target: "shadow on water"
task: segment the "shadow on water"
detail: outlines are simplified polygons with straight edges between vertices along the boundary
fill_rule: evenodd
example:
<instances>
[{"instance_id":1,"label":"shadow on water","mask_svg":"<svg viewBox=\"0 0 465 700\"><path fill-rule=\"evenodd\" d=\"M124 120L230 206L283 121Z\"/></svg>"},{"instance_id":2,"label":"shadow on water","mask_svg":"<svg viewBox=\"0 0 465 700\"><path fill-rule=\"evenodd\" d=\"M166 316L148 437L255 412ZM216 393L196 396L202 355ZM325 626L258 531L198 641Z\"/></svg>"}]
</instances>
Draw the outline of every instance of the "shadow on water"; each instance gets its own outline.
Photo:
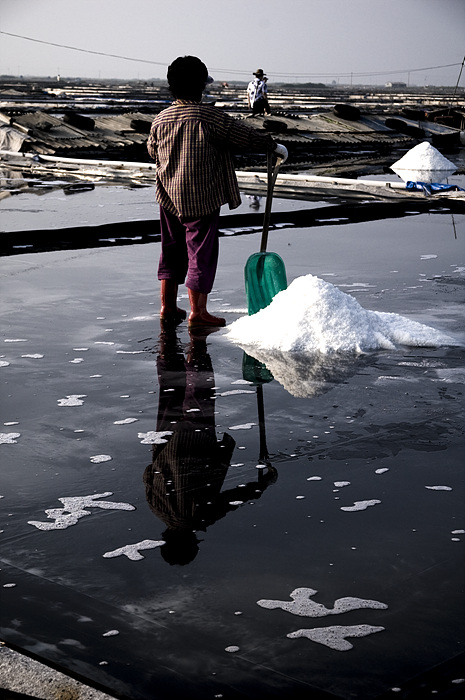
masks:
<instances>
[{"instance_id":1,"label":"shadow on water","mask_svg":"<svg viewBox=\"0 0 465 700\"><path fill-rule=\"evenodd\" d=\"M163 533L164 544L160 550L162 557L170 564L186 565L195 559L199 551L198 531L204 531L246 501L257 500L268 486L277 480L277 472L270 464L266 448L263 403L259 404L260 426L260 463L264 466L258 469L258 479L243 485L222 491L236 443L230 434L225 432L221 441L216 438L214 371L204 335L192 334L187 348L183 347L174 328L161 330L157 360L157 367L159 386L159 401L157 423L157 441L152 448L152 462L143 473L147 500L152 511L168 527Z\"/></svg>"}]
</instances>

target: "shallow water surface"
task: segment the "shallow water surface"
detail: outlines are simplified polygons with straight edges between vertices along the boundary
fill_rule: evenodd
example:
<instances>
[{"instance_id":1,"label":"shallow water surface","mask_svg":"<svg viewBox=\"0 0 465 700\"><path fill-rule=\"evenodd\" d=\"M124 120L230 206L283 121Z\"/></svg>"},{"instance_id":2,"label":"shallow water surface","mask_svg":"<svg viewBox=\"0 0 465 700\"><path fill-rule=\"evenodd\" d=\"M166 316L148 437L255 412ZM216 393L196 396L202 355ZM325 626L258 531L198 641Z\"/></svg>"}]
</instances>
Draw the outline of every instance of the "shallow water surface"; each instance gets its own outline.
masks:
<instances>
[{"instance_id":1,"label":"shallow water surface","mask_svg":"<svg viewBox=\"0 0 465 700\"><path fill-rule=\"evenodd\" d=\"M171 698L285 698L372 698L423 685L425 692L452 693L464 677L457 662L463 650L463 436L465 363L463 347L464 217L440 212L367 223L272 231L268 247L283 256L289 280L311 272L355 296L364 309L401 314L453 336L458 345L434 348L402 347L360 355L289 357L276 376L230 341L224 332L189 335L185 322L176 329L161 329L158 314L157 243L123 248L46 253L2 259L2 445L2 605L0 639L133 699ZM209 308L233 321L244 312L243 265L259 245L259 234L221 240L220 268ZM183 288L179 305L186 306Z\"/></svg>"}]
</instances>

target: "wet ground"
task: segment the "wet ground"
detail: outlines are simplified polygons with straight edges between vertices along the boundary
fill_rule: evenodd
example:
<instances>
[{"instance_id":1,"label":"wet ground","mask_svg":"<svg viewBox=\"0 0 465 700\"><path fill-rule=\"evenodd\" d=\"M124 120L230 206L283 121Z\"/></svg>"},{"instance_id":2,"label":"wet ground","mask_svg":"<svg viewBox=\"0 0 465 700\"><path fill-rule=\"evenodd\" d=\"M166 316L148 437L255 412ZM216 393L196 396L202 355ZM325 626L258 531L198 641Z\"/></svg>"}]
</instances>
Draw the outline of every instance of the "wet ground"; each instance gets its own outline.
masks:
<instances>
[{"instance_id":1,"label":"wet ground","mask_svg":"<svg viewBox=\"0 0 465 700\"><path fill-rule=\"evenodd\" d=\"M221 332L190 336L185 323L170 332L160 330L156 273L159 243L9 256L1 260L3 338L0 361L4 399L2 403L2 605L0 639L121 696L133 699L171 698L303 698L458 697L464 683L463 584L464 333L463 329L465 216L442 207L420 214L414 208L401 218L271 231L268 248L283 256L289 281L310 272L354 295L364 308L398 313L447 333L461 344L445 348L400 348L353 358L289 358L276 379L255 364ZM229 323L245 312L243 264L259 246L260 233L222 238L219 270L209 310L225 314ZM280 212L301 205L276 203Z\"/></svg>"}]
</instances>

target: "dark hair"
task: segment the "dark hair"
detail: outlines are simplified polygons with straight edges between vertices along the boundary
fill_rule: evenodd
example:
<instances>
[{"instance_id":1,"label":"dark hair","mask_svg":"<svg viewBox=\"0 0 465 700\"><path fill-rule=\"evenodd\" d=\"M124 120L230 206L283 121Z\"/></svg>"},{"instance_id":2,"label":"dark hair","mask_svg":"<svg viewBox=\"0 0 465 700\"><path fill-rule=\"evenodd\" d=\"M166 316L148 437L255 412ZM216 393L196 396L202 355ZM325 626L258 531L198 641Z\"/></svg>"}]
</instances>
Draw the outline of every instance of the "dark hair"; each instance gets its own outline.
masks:
<instances>
[{"instance_id":1,"label":"dark hair","mask_svg":"<svg viewBox=\"0 0 465 700\"><path fill-rule=\"evenodd\" d=\"M175 98L191 100L199 100L207 82L208 76L208 71L206 65L198 58L194 56L183 56L174 60L168 68L167 77L170 89Z\"/></svg>"}]
</instances>

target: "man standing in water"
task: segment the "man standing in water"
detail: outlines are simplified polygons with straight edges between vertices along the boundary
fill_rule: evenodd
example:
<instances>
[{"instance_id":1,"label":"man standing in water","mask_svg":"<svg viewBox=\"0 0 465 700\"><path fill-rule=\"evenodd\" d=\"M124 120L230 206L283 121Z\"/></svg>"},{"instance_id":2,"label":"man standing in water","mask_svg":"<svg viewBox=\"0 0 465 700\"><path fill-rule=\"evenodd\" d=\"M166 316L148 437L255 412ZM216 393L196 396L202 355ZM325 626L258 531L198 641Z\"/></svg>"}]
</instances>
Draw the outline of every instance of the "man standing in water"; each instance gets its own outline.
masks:
<instances>
[{"instance_id":1,"label":"man standing in water","mask_svg":"<svg viewBox=\"0 0 465 700\"><path fill-rule=\"evenodd\" d=\"M186 312L177 306L178 285L186 282L191 309L188 321L189 327L224 326L226 319L214 316L207 311L207 298L212 288L216 272L219 252L218 235L220 207L227 203L230 209L237 208L241 202L231 151L274 152L285 159L288 150L274 142L272 138L245 125L217 108L201 103L203 90L213 79L209 77L205 64L195 56L179 57L169 66L167 76L170 89L175 99L174 103L154 118L148 142L148 153L156 161L157 183L157 200L160 206L161 252L157 278L161 281L161 318L163 322L178 323L186 317Z\"/></svg>"}]
</instances>

